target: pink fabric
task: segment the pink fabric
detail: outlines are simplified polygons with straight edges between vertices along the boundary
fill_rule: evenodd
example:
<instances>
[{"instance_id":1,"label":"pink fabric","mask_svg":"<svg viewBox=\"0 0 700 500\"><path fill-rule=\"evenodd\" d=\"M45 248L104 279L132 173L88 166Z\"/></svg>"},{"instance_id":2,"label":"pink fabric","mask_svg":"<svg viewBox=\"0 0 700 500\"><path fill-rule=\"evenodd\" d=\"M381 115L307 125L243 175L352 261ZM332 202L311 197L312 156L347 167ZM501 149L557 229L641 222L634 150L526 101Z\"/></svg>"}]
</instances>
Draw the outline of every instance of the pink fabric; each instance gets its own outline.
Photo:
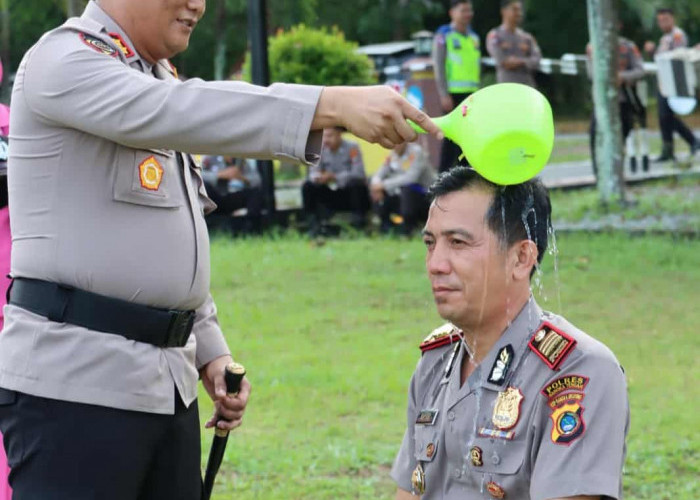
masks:
<instances>
[{"instance_id":1,"label":"pink fabric","mask_svg":"<svg viewBox=\"0 0 700 500\"><path fill-rule=\"evenodd\" d=\"M9 136L9 109L6 105L0 104L0 133L5 136Z\"/></svg>"},{"instance_id":2,"label":"pink fabric","mask_svg":"<svg viewBox=\"0 0 700 500\"><path fill-rule=\"evenodd\" d=\"M4 316L2 309L6 302L5 292L9 283L7 276L10 270L11 239L9 213L8 207L0 208L0 330L4 322ZM7 464L7 460L0 434L0 500L11 500L12 496L12 492L8 482L9 468Z\"/></svg>"}]
</instances>

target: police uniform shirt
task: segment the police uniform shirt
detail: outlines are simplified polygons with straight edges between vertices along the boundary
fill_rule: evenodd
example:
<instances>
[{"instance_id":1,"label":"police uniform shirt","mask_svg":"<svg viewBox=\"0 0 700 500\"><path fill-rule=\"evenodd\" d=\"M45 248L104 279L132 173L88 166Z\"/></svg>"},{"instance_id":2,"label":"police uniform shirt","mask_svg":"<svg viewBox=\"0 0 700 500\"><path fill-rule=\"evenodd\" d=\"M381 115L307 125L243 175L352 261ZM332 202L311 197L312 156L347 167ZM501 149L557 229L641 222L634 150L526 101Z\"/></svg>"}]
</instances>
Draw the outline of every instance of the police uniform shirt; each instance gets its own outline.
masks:
<instances>
[{"instance_id":1,"label":"police uniform shirt","mask_svg":"<svg viewBox=\"0 0 700 500\"><path fill-rule=\"evenodd\" d=\"M541 58L541 51L534 37L530 34L519 28L512 32L502 25L491 30L487 36L487 52L496 60L497 78L498 83L508 82L525 84L535 87L534 72L538 69ZM511 55L525 60L525 65L516 69L507 69L502 66L503 61Z\"/></svg>"},{"instance_id":2,"label":"police uniform shirt","mask_svg":"<svg viewBox=\"0 0 700 500\"><path fill-rule=\"evenodd\" d=\"M318 165L314 166L310 168L309 176L312 180L317 177L323 172L330 172L334 174L336 179L335 182L339 188L346 188L351 181L360 181L364 182L366 179L365 169L361 152L359 146L354 142L342 139L338 148L334 151L324 147Z\"/></svg>"},{"instance_id":3,"label":"police uniform shirt","mask_svg":"<svg viewBox=\"0 0 700 500\"><path fill-rule=\"evenodd\" d=\"M209 293L210 277L209 242L203 212L214 207L204 190L200 169L181 151L313 161L319 158L321 135L308 133L322 88L279 84L266 88L233 82L178 81L167 60L150 65L137 54L127 34L95 3L90 1L83 15L44 35L24 57L14 83L9 184L13 236L12 275L50 281L108 296L160 308L197 311L193 332L184 348L161 348L69 324L59 324L15 306L5 306L5 327L0 339L0 386L37 396L124 409L166 414L175 412L174 385L187 406L197 397L198 368L229 351L216 318L216 308Z\"/></svg>"},{"instance_id":4,"label":"police uniform shirt","mask_svg":"<svg viewBox=\"0 0 700 500\"><path fill-rule=\"evenodd\" d=\"M657 55L679 48L684 48L688 46L688 39L686 33L679 26L675 26L670 32L665 34L661 37L655 53Z\"/></svg>"},{"instance_id":5,"label":"police uniform shirt","mask_svg":"<svg viewBox=\"0 0 700 500\"><path fill-rule=\"evenodd\" d=\"M376 183L381 182L386 192L390 194L398 194L401 187L413 184L417 184L427 190L436 178L435 172L428 160L425 150L418 143L409 143L401 156L394 151L391 152L382 166L372 179L372 183Z\"/></svg>"},{"instance_id":6,"label":"police uniform shirt","mask_svg":"<svg viewBox=\"0 0 700 500\"><path fill-rule=\"evenodd\" d=\"M409 391L406 433L390 474L401 489L413 491L412 474L420 462L425 473L425 492L421 499L469 500L493 497L523 500L538 500L579 495L597 495L618 499L622 494L621 480L629 413L625 377L615 357L607 347L574 327L561 317L545 313L531 299L461 388L460 367L465 351L459 344L453 369L445 376L447 365L456 344L450 342L424 353L412 378Z\"/></svg>"},{"instance_id":7,"label":"police uniform shirt","mask_svg":"<svg viewBox=\"0 0 700 500\"><path fill-rule=\"evenodd\" d=\"M645 74L641 54L635 43L624 37L618 37L618 71L624 85L633 85L644 77ZM589 78L592 78L592 45L589 43L586 48L587 59L586 60L586 65ZM618 98L620 102L626 102L628 98L627 92L618 92Z\"/></svg>"}]
</instances>

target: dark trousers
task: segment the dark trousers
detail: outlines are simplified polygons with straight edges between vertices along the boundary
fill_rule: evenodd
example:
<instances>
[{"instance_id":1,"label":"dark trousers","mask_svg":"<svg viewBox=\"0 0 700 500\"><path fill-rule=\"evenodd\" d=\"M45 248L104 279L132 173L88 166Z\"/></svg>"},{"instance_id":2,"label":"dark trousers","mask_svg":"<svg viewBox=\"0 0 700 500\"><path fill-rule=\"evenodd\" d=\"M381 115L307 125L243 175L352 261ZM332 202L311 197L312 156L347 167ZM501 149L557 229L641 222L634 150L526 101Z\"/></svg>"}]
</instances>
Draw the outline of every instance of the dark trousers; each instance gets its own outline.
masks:
<instances>
[{"instance_id":1,"label":"dark trousers","mask_svg":"<svg viewBox=\"0 0 700 500\"><path fill-rule=\"evenodd\" d=\"M302 187L303 209L307 216L321 220L328 218L331 211L352 211L354 224L363 225L366 213L370 205L367 185L361 181L349 183L346 187L333 190L325 184L318 184L307 180Z\"/></svg>"},{"instance_id":2,"label":"dark trousers","mask_svg":"<svg viewBox=\"0 0 700 500\"><path fill-rule=\"evenodd\" d=\"M222 194L218 187L205 182L205 186L208 195L217 205L217 209L208 216L215 216L228 215L235 211L244 208L247 210L245 228L251 232L257 232L261 230L261 217L263 205L263 196L261 188L245 188L239 191Z\"/></svg>"},{"instance_id":3,"label":"dark trousers","mask_svg":"<svg viewBox=\"0 0 700 500\"><path fill-rule=\"evenodd\" d=\"M48 399L0 389L0 425L11 471L9 478L15 500L200 500L202 487L200 467L201 448L198 410L196 401L186 409L178 396L174 415L158 415Z\"/></svg>"},{"instance_id":4,"label":"dark trousers","mask_svg":"<svg viewBox=\"0 0 700 500\"><path fill-rule=\"evenodd\" d=\"M634 125L634 109L629 102L624 101L620 102L619 109L621 121L621 127L623 146L628 136ZM596 132L596 123L595 116L592 116L589 132L589 139L593 172L596 178L597 177L596 146L595 140Z\"/></svg>"},{"instance_id":5,"label":"dark trousers","mask_svg":"<svg viewBox=\"0 0 700 500\"><path fill-rule=\"evenodd\" d=\"M430 203L427 196L424 192L418 190L416 186L403 186L399 195L385 196L381 203L374 203L375 211L380 218L381 222L380 228L382 232L386 232L391 229L392 223L390 218L391 214L400 214L403 220L401 227L402 233L409 234L419 222L426 219L428 212Z\"/></svg>"},{"instance_id":6,"label":"dark trousers","mask_svg":"<svg viewBox=\"0 0 700 500\"><path fill-rule=\"evenodd\" d=\"M445 138L442 143L439 167L438 171L441 173L447 171L456 165L459 157L462 153L461 148L449 139ZM450 94L453 100L454 105L457 106L472 93L465 93L463 94ZM468 165L466 157L461 164Z\"/></svg>"},{"instance_id":7,"label":"dark trousers","mask_svg":"<svg viewBox=\"0 0 700 500\"><path fill-rule=\"evenodd\" d=\"M693 133L673 112L669 106L668 99L662 96L657 89L658 116L662 139L665 144L670 144L672 149L673 139L673 133L676 132L692 147L695 143L696 139Z\"/></svg>"}]
</instances>

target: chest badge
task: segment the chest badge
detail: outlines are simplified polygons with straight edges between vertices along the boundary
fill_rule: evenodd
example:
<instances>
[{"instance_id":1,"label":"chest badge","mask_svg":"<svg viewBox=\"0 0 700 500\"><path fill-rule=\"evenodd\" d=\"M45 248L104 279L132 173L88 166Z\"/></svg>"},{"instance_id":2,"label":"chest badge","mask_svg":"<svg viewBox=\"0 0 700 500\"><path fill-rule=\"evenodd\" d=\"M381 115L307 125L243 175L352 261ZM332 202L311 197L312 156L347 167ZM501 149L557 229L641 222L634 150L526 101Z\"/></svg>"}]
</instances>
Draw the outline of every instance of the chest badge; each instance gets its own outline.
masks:
<instances>
[{"instance_id":1,"label":"chest badge","mask_svg":"<svg viewBox=\"0 0 700 500\"><path fill-rule=\"evenodd\" d=\"M413 489L415 494L422 495L425 491L425 474L422 465L419 463L413 471L411 480Z\"/></svg>"},{"instance_id":2,"label":"chest badge","mask_svg":"<svg viewBox=\"0 0 700 500\"><path fill-rule=\"evenodd\" d=\"M487 484L487 489L490 495L494 498L498 499L502 499L506 497L506 493L504 489L498 484L492 481Z\"/></svg>"},{"instance_id":3,"label":"chest badge","mask_svg":"<svg viewBox=\"0 0 700 500\"><path fill-rule=\"evenodd\" d=\"M521 391L516 388L510 387L499 393L495 404L492 418L492 422L497 429L506 430L513 428L517 424L520 414L520 409L522 401L524 397Z\"/></svg>"},{"instance_id":4,"label":"chest badge","mask_svg":"<svg viewBox=\"0 0 700 500\"><path fill-rule=\"evenodd\" d=\"M139 177L141 186L147 190L156 191L159 189L163 176L163 169L159 162L155 158L154 156L150 156L140 163L138 167L139 171Z\"/></svg>"}]
</instances>

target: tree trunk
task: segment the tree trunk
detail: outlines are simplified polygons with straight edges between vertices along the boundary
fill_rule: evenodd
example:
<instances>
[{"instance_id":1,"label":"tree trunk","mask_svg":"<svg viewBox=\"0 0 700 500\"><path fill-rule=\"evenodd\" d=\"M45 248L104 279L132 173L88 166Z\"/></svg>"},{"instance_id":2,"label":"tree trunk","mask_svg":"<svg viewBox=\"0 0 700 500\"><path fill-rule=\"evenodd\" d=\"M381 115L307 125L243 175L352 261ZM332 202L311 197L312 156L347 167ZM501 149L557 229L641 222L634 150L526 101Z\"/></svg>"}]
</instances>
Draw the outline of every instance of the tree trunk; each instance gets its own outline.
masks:
<instances>
[{"instance_id":1,"label":"tree trunk","mask_svg":"<svg viewBox=\"0 0 700 500\"><path fill-rule=\"evenodd\" d=\"M592 48L592 70L594 111L596 122L596 161L598 170L597 185L602 203L607 206L612 202L624 202L623 146L619 108L617 79L618 61L617 13L615 9L614 0L587 0L589 29Z\"/></svg>"},{"instance_id":2,"label":"tree trunk","mask_svg":"<svg viewBox=\"0 0 700 500\"><path fill-rule=\"evenodd\" d=\"M215 39L214 75L214 80L222 80L227 76L226 74L226 0L217 0L217 15Z\"/></svg>"}]
</instances>

